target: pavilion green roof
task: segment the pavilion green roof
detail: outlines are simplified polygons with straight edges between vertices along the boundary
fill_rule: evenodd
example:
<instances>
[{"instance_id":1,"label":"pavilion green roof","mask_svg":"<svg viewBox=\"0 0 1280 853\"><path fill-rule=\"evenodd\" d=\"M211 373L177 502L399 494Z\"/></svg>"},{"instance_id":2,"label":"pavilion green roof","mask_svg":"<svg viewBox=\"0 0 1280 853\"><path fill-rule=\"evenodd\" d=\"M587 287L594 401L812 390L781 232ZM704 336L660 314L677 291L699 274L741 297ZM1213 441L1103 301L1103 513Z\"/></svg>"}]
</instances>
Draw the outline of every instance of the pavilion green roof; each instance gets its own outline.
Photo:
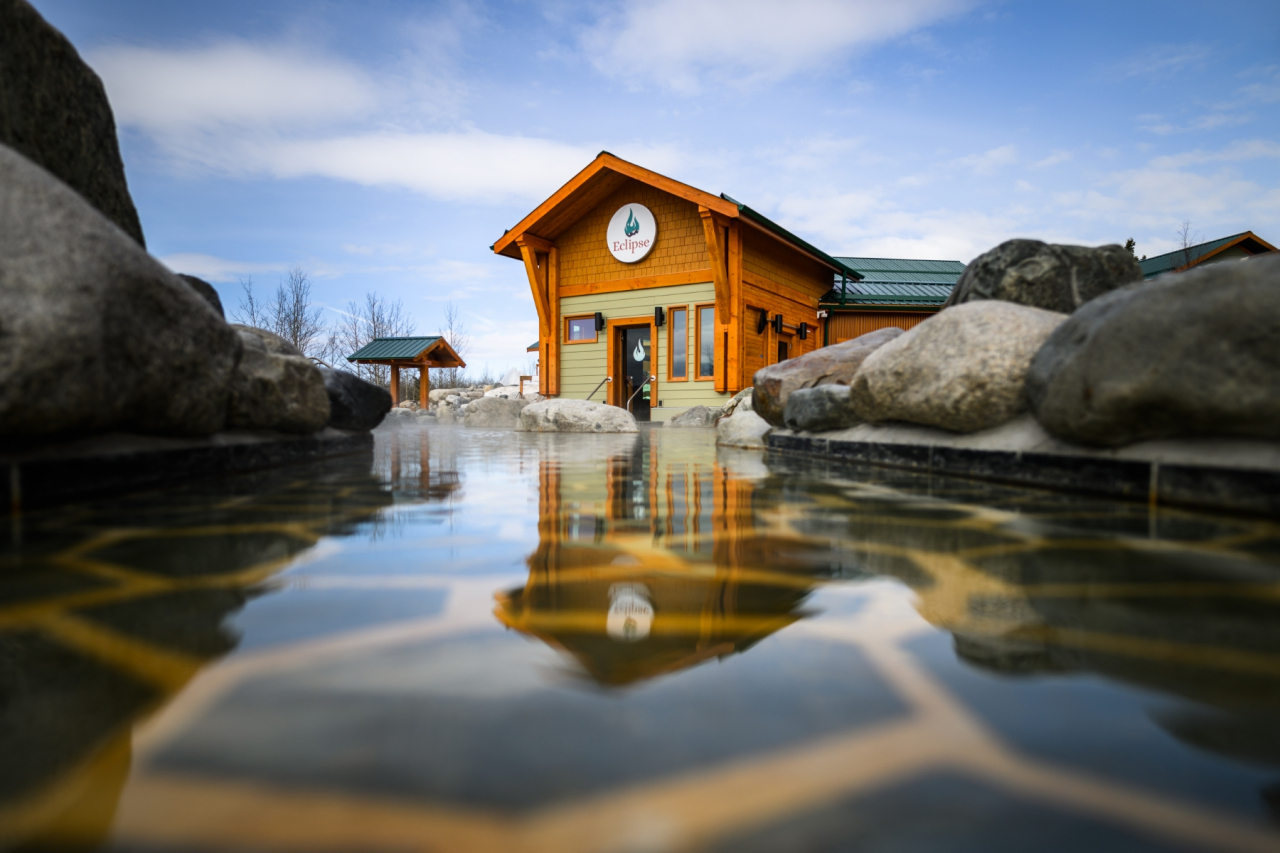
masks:
<instances>
[{"instance_id":1,"label":"pavilion green roof","mask_svg":"<svg viewBox=\"0 0 1280 853\"><path fill-rule=\"evenodd\" d=\"M846 282L843 286L844 297L842 302L842 286L838 275L835 280L835 287L820 299L821 304L855 304L896 305L922 307L943 305L967 265L959 261L847 257L837 257L838 261L860 273L861 280Z\"/></svg>"},{"instance_id":2,"label":"pavilion green roof","mask_svg":"<svg viewBox=\"0 0 1280 853\"><path fill-rule=\"evenodd\" d=\"M378 337L351 355L347 356L348 361L383 359L414 359L441 339L439 335L427 337Z\"/></svg>"}]
</instances>

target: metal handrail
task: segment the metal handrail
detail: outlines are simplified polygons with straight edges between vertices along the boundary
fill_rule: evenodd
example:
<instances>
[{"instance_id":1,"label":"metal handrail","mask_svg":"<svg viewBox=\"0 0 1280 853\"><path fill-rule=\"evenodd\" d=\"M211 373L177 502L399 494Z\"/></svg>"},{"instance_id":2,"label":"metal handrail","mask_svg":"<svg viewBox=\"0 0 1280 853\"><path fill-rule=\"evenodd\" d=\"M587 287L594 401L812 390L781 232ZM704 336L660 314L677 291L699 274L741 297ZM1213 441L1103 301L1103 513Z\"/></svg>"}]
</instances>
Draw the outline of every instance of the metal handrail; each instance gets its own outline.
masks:
<instances>
[{"instance_id":1,"label":"metal handrail","mask_svg":"<svg viewBox=\"0 0 1280 853\"><path fill-rule=\"evenodd\" d=\"M632 402L639 393L644 390L644 385L652 382L656 382L656 375L651 374L647 383L642 383L627 401L626 409L630 414Z\"/></svg>"},{"instance_id":2,"label":"metal handrail","mask_svg":"<svg viewBox=\"0 0 1280 853\"><path fill-rule=\"evenodd\" d=\"M585 399L589 401L594 394L606 383L612 383L612 377L606 376Z\"/></svg>"}]
</instances>

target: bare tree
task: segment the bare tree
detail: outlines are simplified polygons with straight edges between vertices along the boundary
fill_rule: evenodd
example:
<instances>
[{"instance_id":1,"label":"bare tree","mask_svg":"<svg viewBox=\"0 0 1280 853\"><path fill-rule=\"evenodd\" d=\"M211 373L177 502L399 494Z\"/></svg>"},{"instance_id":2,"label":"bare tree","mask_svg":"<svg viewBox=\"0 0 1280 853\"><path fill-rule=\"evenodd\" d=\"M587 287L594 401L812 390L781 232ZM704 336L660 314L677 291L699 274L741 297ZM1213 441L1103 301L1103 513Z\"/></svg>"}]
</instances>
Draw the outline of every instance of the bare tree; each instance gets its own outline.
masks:
<instances>
[{"instance_id":1,"label":"bare tree","mask_svg":"<svg viewBox=\"0 0 1280 853\"><path fill-rule=\"evenodd\" d=\"M444 311L444 322L438 331L463 361L471 349L471 340L457 306L449 300ZM448 388L458 387L464 380L464 369L460 368L436 369L432 382L433 387Z\"/></svg>"},{"instance_id":2,"label":"bare tree","mask_svg":"<svg viewBox=\"0 0 1280 853\"><path fill-rule=\"evenodd\" d=\"M1191 225L1190 221L1184 221L1181 228L1176 233L1179 240L1182 259L1181 269L1189 268L1193 260L1198 256L1192 249L1200 242L1200 234L1191 232Z\"/></svg>"},{"instance_id":3,"label":"bare tree","mask_svg":"<svg viewBox=\"0 0 1280 853\"><path fill-rule=\"evenodd\" d=\"M295 265L278 285L274 302L269 307L267 313L272 324L272 331L292 344L306 356L320 355L325 345L325 327L321 319L323 308L311 304L311 286L307 273Z\"/></svg>"},{"instance_id":4,"label":"bare tree","mask_svg":"<svg viewBox=\"0 0 1280 853\"><path fill-rule=\"evenodd\" d=\"M416 324L404 310L401 300L389 301L374 291L368 291L363 305L351 301L341 319L331 331L325 346L325 360L334 366L346 369L369 381L384 387L390 387L390 367L383 365L352 365L345 358L379 337L403 337L413 335ZM412 382L416 382L416 377L404 377Z\"/></svg>"},{"instance_id":5,"label":"bare tree","mask_svg":"<svg viewBox=\"0 0 1280 853\"><path fill-rule=\"evenodd\" d=\"M242 325L266 329L270 328L267 322L262 305L257 302L253 290L253 281L252 276L238 278L243 292L238 309L233 315L233 320Z\"/></svg>"}]
</instances>

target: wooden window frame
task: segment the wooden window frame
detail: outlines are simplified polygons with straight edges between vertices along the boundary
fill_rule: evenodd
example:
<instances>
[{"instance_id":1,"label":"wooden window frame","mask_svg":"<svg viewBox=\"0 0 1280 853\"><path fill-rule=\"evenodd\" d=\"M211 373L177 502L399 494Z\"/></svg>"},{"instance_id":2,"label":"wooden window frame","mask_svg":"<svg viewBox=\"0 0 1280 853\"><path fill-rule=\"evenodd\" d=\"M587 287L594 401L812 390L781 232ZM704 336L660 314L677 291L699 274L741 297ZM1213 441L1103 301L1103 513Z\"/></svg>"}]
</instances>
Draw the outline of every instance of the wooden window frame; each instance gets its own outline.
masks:
<instances>
[{"instance_id":1,"label":"wooden window frame","mask_svg":"<svg viewBox=\"0 0 1280 853\"><path fill-rule=\"evenodd\" d=\"M701 303L692 306L693 314L696 320L695 344L696 363L693 377L695 381L715 381L716 343L716 336L719 325L715 320L715 302ZM702 330L701 313L703 309L711 310L713 319L712 328L713 341L712 352L712 373L707 375L701 374Z\"/></svg>"},{"instance_id":2,"label":"wooden window frame","mask_svg":"<svg viewBox=\"0 0 1280 853\"><path fill-rule=\"evenodd\" d=\"M562 333L562 340L564 345L594 344L599 342L599 331L594 324L595 316L593 312L586 314L581 314L565 315L562 319L563 326ZM569 324L571 320L591 319L592 323L593 337L590 339L570 340L569 335Z\"/></svg>"},{"instance_id":3,"label":"wooden window frame","mask_svg":"<svg viewBox=\"0 0 1280 853\"><path fill-rule=\"evenodd\" d=\"M667 380L673 382L689 382L691 372L689 339L691 330L689 324L689 317L692 312L689 305L666 306L667 345L666 360L668 369ZM685 376L677 377L673 375L673 344L674 338L672 316L672 312L677 310L685 311Z\"/></svg>"}]
</instances>

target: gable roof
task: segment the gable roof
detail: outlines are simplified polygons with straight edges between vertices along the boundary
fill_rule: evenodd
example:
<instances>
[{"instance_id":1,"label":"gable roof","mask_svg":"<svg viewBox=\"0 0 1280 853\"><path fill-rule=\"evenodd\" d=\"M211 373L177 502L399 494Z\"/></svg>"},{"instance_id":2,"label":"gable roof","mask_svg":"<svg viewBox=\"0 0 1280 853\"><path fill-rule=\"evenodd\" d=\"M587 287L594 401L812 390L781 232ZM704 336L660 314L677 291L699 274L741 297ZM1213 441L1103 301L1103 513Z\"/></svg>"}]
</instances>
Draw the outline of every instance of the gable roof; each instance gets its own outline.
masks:
<instances>
[{"instance_id":1,"label":"gable roof","mask_svg":"<svg viewBox=\"0 0 1280 853\"><path fill-rule=\"evenodd\" d=\"M862 276L861 280L849 282L842 288L838 280L830 291L821 298L820 303L829 305L854 304L899 305L917 307L941 306L966 268L964 263L958 261L843 257L838 259L856 269Z\"/></svg>"},{"instance_id":2,"label":"gable roof","mask_svg":"<svg viewBox=\"0 0 1280 853\"><path fill-rule=\"evenodd\" d=\"M748 207L724 195L716 196L619 158L604 150L595 159L494 243L491 248L494 253L521 260L517 239L525 234L552 241L589 211L632 178L703 207L728 219L737 219L759 230L769 233L834 270L852 277L859 276L855 271Z\"/></svg>"},{"instance_id":3,"label":"gable roof","mask_svg":"<svg viewBox=\"0 0 1280 853\"><path fill-rule=\"evenodd\" d=\"M1267 252L1276 251L1275 247L1258 237L1251 230L1241 233L1195 245L1185 250L1180 249L1139 261L1145 278L1152 278L1163 273L1195 265L1233 247L1238 246L1249 254L1262 254ZM1186 260L1189 254L1191 263Z\"/></svg>"},{"instance_id":4,"label":"gable roof","mask_svg":"<svg viewBox=\"0 0 1280 853\"><path fill-rule=\"evenodd\" d=\"M347 357L348 362L419 362L428 360L424 357L430 352L441 351L430 361L441 361L445 367L465 367L465 364L444 338L440 336L421 336L417 337L378 337Z\"/></svg>"}]
</instances>

